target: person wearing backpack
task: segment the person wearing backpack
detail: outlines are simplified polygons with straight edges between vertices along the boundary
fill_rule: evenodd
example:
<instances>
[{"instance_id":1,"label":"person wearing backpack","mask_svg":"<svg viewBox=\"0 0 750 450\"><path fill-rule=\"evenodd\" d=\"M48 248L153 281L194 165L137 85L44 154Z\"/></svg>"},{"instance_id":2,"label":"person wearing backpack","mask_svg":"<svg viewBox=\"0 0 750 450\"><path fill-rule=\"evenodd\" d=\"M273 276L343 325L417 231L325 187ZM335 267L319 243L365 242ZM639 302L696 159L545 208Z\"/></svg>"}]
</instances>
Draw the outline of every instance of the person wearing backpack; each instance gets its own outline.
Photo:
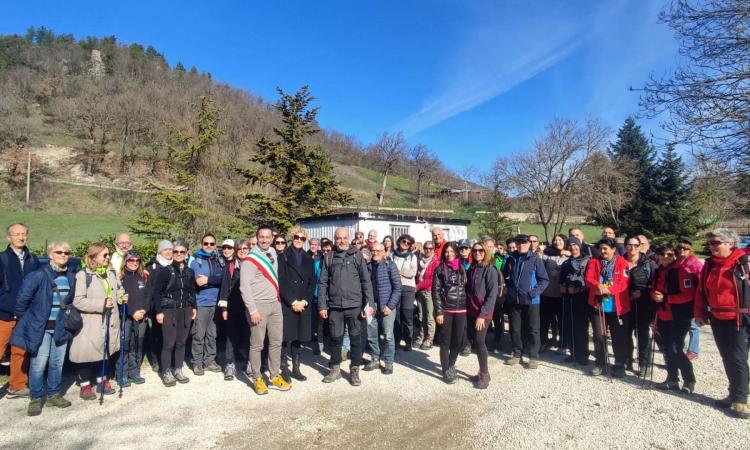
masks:
<instances>
[{"instance_id":1,"label":"person wearing backpack","mask_svg":"<svg viewBox=\"0 0 750 450\"><path fill-rule=\"evenodd\" d=\"M158 374L161 374L160 365L161 354L163 339L161 325L157 322L156 317L155 305L152 298L151 309L148 313L149 315L148 326L144 343L145 352L151 366L152 371ZM147 264L145 270L149 275L149 280L151 284L151 291L153 295L153 283L158 277L157 273L161 270L168 270L173 261L173 243L168 240L161 240L157 247L157 252L155 258Z\"/></svg>"},{"instance_id":2,"label":"person wearing backpack","mask_svg":"<svg viewBox=\"0 0 750 450\"><path fill-rule=\"evenodd\" d=\"M413 237L408 234L400 235L397 241L397 248L394 248L390 254L390 258L395 264L398 270L400 276L401 292L401 297L394 327L394 335L397 340L396 344L399 345L401 340L405 342L404 351L411 351L414 337L414 320L416 289L416 284L415 280L417 273L419 257L412 250L415 241ZM388 255L388 250L386 247L386 255Z\"/></svg>"},{"instance_id":3,"label":"person wearing backpack","mask_svg":"<svg viewBox=\"0 0 750 450\"><path fill-rule=\"evenodd\" d=\"M12 345L22 349L30 356L29 380L30 392L30 401L27 412L29 416L40 415L44 405L66 408L72 404L63 397L61 390L62 370L68 343L72 338L72 331L64 328L63 311L72 301L72 294L75 288L75 279L76 267L68 263L71 251L67 242L53 242L48 247L49 264L43 266L31 273L24 279L16 301L15 312L18 321L12 336Z\"/></svg>"},{"instance_id":4,"label":"person wearing backpack","mask_svg":"<svg viewBox=\"0 0 750 450\"><path fill-rule=\"evenodd\" d=\"M748 346L750 339L750 287L747 282L750 271L750 265L746 251L738 247L739 237L735 231L720 227L706 234L707 245L712 255L705 262L696 299L694 311L696 322L700 327L709 322L723 363L729 384L729 394L726 398L715 401L715 405L721 408L728 408L736 417L746 419L750 418L748 403L750 372L748 368Z\"/></svg>"},{"instance_id":5,"label":"person wearing backpack","mask_svg":"<svg viewBox=\"0 0 750 450\"><path fill-rule=\"evenodd\" d=\"M97 393L102 391L107 395L115 394L115 389L111 387L110 380L113 377L117 359L117 353L120 349L120 317L117 305L127 299L118 277L113 269L109 268L110 252L104 243L95 243L88 247L84 260L85 268L76 274L73 306L80 311L83 323L81 330L73 336L70 346L69 355L70 361L77 364L77 371L80 388L79 396L84 400L94 400L97 396L91 385L94 379L97 384ZM105 364L107 368L105 373L101 373L102 359L105 353L108 360ZM106 316L109 316L109 329L105 330Z\"/></svg>"},{"instance_id":6,"label":"person wearing backpack","mask_svg":"<svg viewBox=\"0 0 750 450\"><path fill-rule=\"evenodd\" d=\"M9 243L5 251L0 252L0 358L5 354L14 328L16 324L15 305L17 294L25 277L38 268L38 258L31 253L26 245L28 238L28 227L20 223L13 223L6 229L6 237ZM29 397L28 380L28 362L25 354L21 348L11 346L10 371L9 386L7 396L9 398Z\"/></svg>"},{"instance_id":7,"label":"person wearing backpack","mask_svg":"<svg viewBox=\"0 0 750 450\"><path fill-rule=\"evenodd\" d=\"M386 257L384 244L375 243L371 249L372 259L369 264L374 297L377 305L375 316L367 325L367 333L369 348L372 358L370 362L365 366L364 371L370 371L380 368L381 355L385 364L381 372L386 375L393 373L393 368L395 349L394 325L399 309L399 305L403 298L401 277L396 263ZM384 348L381 353L380 343L381 329L384 343Z\"/></svg>"},{"instance_id":8,"label":"person wearing backpack","mask_svg":"<svg viewBox=\"0 0 750 450\"><path fill-rule=\"evenodd\" d=\"M216 362L217 351L216 346L217 331L216 322L216 307L222 282L224 261L222 257L216 253L217 239L212 233L206 233L201 239L201 248L195 252L190 263L190 268L195 275L197 315L191 329L191 347L192 359L191 363L193 371L196 376L202 376L205 370L212 372L222 372L221 368ZM228 240L224 242L234 248L234 241Z\"/></svg>"},{"instance_id":9,"label":"person wearing backpack","mask_svg":"<svg viewBox=\"0 0 750 450\"><path fill-rule=\"evenodd\" d=\"M495 260L492 247L483 242L478 242L472 245L472 264L467 274L467 312L468 322L467 327L469 339L476 352L479 365L479 373L472 379L476 388L485 389L489 386L490 378L488 366L488 352L486 344L486 335L494 313L495 305L502 283L494 264Z\"/></svg>"}]
</instances>

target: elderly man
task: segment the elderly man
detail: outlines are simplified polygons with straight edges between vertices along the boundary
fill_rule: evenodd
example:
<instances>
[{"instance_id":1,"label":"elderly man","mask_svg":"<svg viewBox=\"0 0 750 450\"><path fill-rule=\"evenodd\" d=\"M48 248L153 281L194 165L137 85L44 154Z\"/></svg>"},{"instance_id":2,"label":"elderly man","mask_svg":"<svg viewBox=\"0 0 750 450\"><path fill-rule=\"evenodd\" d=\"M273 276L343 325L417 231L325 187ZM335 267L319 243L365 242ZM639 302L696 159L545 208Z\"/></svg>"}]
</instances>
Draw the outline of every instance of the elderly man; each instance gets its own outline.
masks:
<instances>
[{"instance_id":1,"label":"elderly man","mask_svg":"<svg viewBox=\"0 0 750 450\"><path fill-rule=\"evenodd\" d=\"M434 227L431 231L433 241L435 248L435 254L440 263L442 260L442 253L446 243L444 232L442 228L438 227Z\"/></svg>"},{"instance_id":2,"label":"elderly man","mask_svg":"<svg viewBox=\"0 0 750 450\"><path fill-rule=\"evenodd\" d=\"M283 391L291 390L291 385L284 380L280 373L281 350L283 335L283 321L278 282L278 257L271 244L273 240L272 230L266 226L260 226L257 232L258 244L241 264L240 277L240 292L248 312L251 324L250 357L251 376L256 394L263 395L268 394L268 387ZM268 337L268 361L271 383L267 387L261 373L261 355L266 337Z\"/></svg>"},{"instance_id":3,"label":"elderly man","mask_svg":"<svg viewBox=\"0 0 750 450\"><path fill-rule=\"evenodd\" d=\"M20 223L13 223L6 229L6 237L9 244L4 252L0 253L0 355L4 355L16 324L15 305L18 294L24 278L30 273L36 270L39 265L37 257L30 252L26 245L28 238L28 227ZM8 398L29 397L29 392L27 387L28 377L25 351L19 347L11 346L11 359Z\"/></svg>"},{"instance_id":4,"label":"elderly man","mask_svg":"<svg viewBox=\"0 0 750 450\"><path fill-rule=\"evenodd\" d=\"M351 345L350 385L361 386L359 371L362 361L362 320L372 315L374 310L373 293L369 272L361 253L354 245L350 245L349 231L344 227L336 229L334 237L335 247L333 251L325 255L322 261L318 292L318 305L320 318L329 321L332 348L328 374L324 377L323 382L330 383L340 378L341 351L343 343L344 327L348 329Z\"/></svg>"},{"instance_id":5,"label":"elderly man","mask_svg":"<svg viewBox=\"0 0 750 450\"><path fill-rule=\"evenodd\" d=\"M377 231L375 230L370 230L368 233L366 244L368 249L372 249L374 245L378 242L377 237Z\"/></svg>"},{"instance_id":6,"label":"elderly man","mask_svg":"<svg viewBox=\"0 0 750 450\"><path fill-rule=\"evenodd\" d=\"M399 272L394 262L385 258L385 250L382 243L376 243L372 249L372 260L370 264L370 270L374 296L377 309L375 316L376 320L371 320L367 326L367 337L372 358L363 370L370 371L380 367L379 362L381 355L379 340L382 331L385 347L382 354L385 365L382 370L382 374L393 374L393 362L395 350L394 324L399 311L402 288Z\"/></svg>"},{"instance_id":7,"label":"elderly man","mask_svg":"<svg viewBox=\"0 0 750 450\"><path fill-rule=\"evenodd\" d=\"M115 252L111 256L110 264L119 276L121 274L124 266L124 256L132 250L133 246L131 237L126 233L119 233L115 239Z\"/></svg>"},{"instance_id":8,"label":"elderly man","mask_svg":"<svg viewBox=\"0 0 750 450\"><path fill-rule=\"evenodd\" d=\"M581 253L586 256L593 257L599 257L600 255L598 248L594 245L587 244L585 241L585 236L583 232L580 228L576 227L569 228L569 237L573 237L579 240L580 244Z\"/></svg>"}]
</instances>

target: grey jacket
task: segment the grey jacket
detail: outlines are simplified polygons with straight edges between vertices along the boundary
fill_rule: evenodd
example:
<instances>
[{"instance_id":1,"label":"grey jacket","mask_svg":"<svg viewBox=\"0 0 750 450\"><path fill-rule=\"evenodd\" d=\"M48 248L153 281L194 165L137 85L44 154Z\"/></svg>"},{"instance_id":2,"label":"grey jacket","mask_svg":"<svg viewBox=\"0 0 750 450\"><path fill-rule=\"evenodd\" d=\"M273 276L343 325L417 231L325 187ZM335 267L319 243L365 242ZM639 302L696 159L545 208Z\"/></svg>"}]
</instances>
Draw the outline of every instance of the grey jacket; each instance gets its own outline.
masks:
<instances>
[{"instance_id":1,"label":"grey jacket","mask_svg":"<svg viewBox=\"0 0 750 450\"><path fill-rule=\"evenodd\" d=\"M348 249L342 251L336 248L322 258L318 292L318 310L326 310L330 308L358 308L363 309L367 306L375 308L372 285L367 264L355 246L351 245Z\"/></svg>"}]
</instances>

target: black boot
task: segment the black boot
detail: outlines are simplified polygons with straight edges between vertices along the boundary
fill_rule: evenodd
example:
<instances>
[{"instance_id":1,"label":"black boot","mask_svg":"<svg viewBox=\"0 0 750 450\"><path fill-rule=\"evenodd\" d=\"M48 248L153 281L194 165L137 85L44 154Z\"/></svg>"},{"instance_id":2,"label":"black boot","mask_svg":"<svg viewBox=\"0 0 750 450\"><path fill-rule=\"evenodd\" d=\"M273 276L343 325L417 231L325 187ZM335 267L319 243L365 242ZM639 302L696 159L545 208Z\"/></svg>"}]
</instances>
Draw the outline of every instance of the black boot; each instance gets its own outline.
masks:
<instances>
[{"instance_id":1,"label":"black boot","mask_svg":"<svg viewBox=\"0 0 750 450\"><path fill-rule=\"evenodd\" d=\"M291 376L295 379L299 381L306 381L307 377L302 374L300 370L300 354L298 350L292 352L292 371Z\"/></svg>"}]
</instances>

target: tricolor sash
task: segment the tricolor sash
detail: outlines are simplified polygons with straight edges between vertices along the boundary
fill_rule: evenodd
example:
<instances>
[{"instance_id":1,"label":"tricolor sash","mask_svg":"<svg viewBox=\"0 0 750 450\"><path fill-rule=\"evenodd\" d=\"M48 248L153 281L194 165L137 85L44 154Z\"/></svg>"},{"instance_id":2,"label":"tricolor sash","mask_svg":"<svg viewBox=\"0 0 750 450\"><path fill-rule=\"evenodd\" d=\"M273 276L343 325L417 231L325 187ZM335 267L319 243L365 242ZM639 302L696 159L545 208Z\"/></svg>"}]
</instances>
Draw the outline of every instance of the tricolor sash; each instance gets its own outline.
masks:
<instances>
[{"instance_id":1,"label":"tricolor sash","mask_svg":"<svg viewBox=\"0 0 750 450\"><path fill-rule=\"evenodd\" d=\"M280 302L280 294L279 289L278 276L270 260L264 255L253 250L244 260L253 264L274 288L277 294L277 298Z\"/></svg>"}]
</instances>

